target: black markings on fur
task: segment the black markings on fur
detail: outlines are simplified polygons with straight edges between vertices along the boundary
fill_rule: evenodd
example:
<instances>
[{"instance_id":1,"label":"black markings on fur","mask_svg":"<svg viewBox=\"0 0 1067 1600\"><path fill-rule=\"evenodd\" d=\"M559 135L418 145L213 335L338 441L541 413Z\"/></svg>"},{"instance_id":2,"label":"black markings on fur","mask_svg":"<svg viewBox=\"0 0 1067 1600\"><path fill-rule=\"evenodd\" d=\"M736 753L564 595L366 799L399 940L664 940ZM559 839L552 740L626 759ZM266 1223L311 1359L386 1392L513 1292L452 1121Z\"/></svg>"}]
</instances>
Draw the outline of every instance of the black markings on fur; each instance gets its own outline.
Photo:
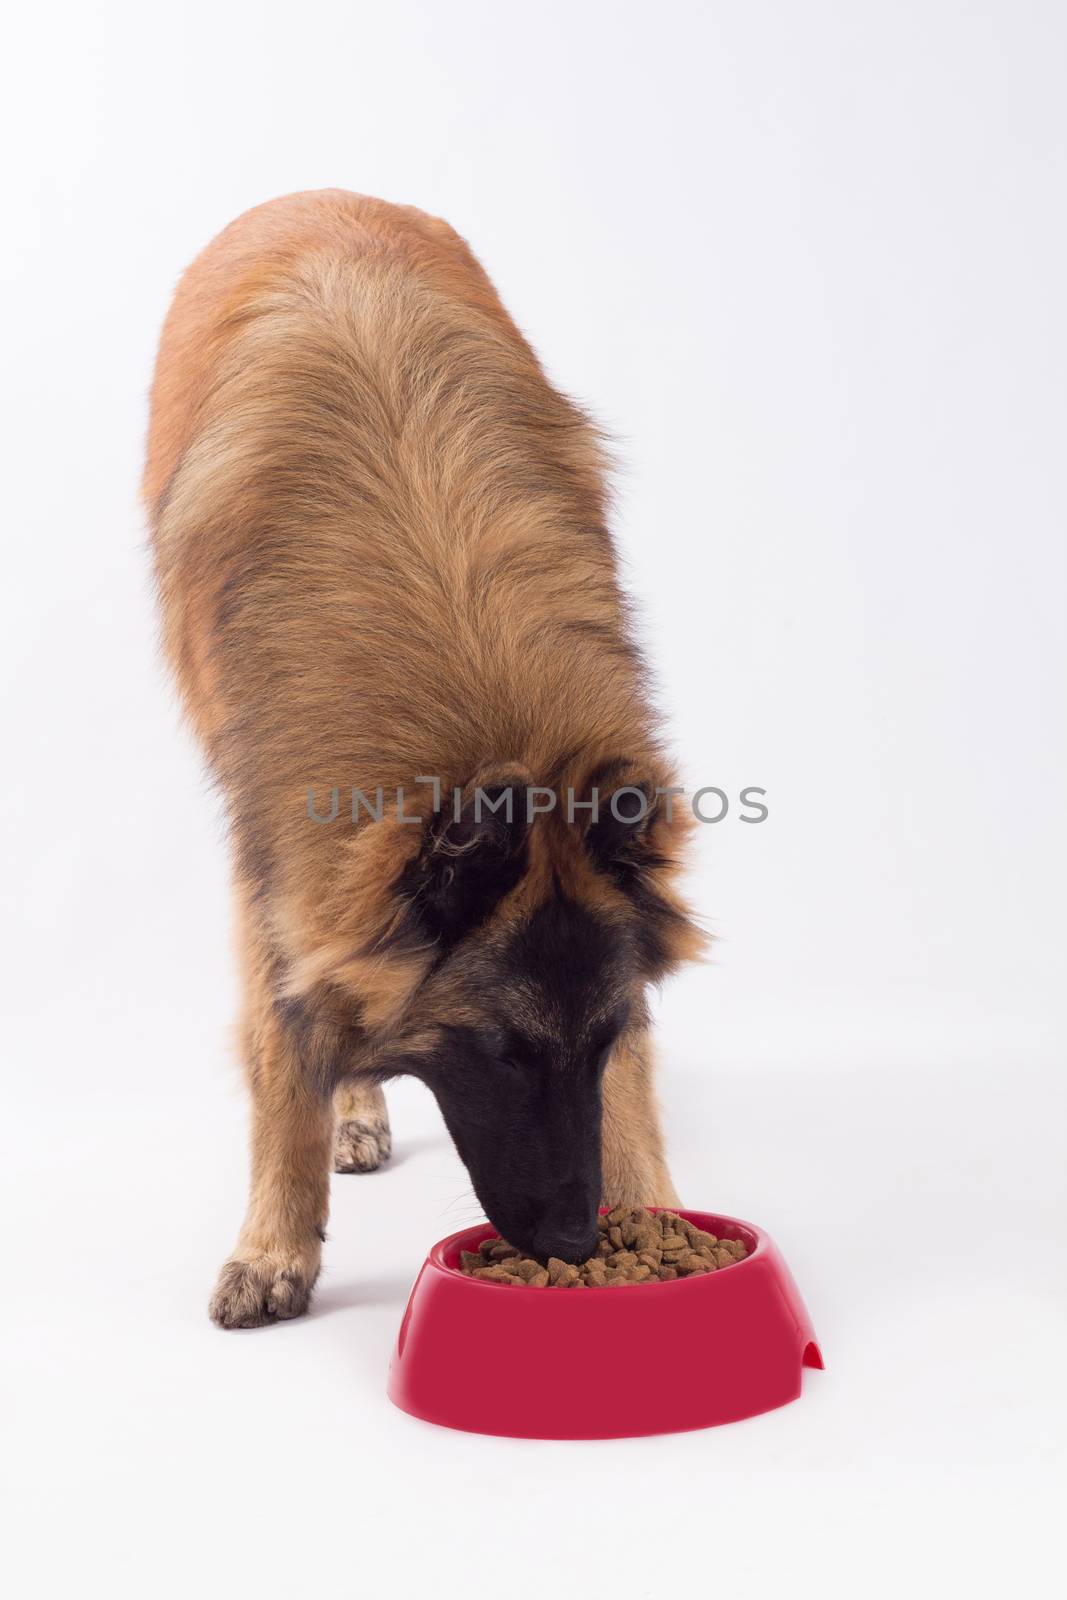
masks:
<instances>
[{"instance_id":1,"label":"black markings on fur","mask_svg":"<svg viewBox=\"0 0 1067 1600\"><path fill-rule=\"evenodd\" d=\"M562 1041L584 1038L590 1016L600 1013L609 1002L625 966L618 929L561 895L557 894L520 927L508 948L505 959L509 975L542 998L546 1024Z\"/></svg>"},{"instance_id":2,"label":"black markings on fur","mask_svg":"<svg viewBox=\"0 0 1067 1600\"><path fill-rule=\"evenodd\" d=\"M349 1070L353 1054L365 1035L357 1021L338 1022L331 1016L326 998L312 999L302 996L287 996L283 994L276 997L274 1004L275 1013L291 1040L300 1062L305 1082L319 1094L327 1098Z\"/></svg>"},{"instance_id":3,"label":"black markings on fur","mask_svg":"<svg viewBox=\"0 0 1067 1600\"><path fill-rule=\"evenodd\" d=\"M664 977L674 963L671 952L678 939L689 927L687 916L659 895L649 877L636 868L627 879L623 886L637 913L635 936L645 975L654 980Z\"/></svg>"}]
</instances>

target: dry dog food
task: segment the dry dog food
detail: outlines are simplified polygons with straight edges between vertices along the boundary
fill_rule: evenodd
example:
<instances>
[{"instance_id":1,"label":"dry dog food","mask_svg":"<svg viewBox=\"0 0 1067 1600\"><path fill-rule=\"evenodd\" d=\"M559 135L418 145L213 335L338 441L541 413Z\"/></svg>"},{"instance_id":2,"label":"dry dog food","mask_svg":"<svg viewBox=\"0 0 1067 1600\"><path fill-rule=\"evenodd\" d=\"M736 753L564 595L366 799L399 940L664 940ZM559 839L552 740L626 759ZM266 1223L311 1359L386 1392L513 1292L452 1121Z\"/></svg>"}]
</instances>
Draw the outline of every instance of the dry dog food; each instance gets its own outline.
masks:
<instances>
[{"instance_id":1,"label":"dry dog food","mask_svg":"<svg viewBox=\"0 0 1067 1600\"><path fill-rule=\"evenodd\" d=\"M717 1239L669 1210L654 1214L641 1207L619 1206L598 1218L599 1240L596 1253L583 1263L573 1265L551 1256L546 1264L525 1256L498 1236L484 1239L476 1252L461 1251L461 1270L467 1275L488 1282L527 1287L607 1287L696 1276L730 1266L748 1254L742 1240Z\"/></svg>"}]
</instances>

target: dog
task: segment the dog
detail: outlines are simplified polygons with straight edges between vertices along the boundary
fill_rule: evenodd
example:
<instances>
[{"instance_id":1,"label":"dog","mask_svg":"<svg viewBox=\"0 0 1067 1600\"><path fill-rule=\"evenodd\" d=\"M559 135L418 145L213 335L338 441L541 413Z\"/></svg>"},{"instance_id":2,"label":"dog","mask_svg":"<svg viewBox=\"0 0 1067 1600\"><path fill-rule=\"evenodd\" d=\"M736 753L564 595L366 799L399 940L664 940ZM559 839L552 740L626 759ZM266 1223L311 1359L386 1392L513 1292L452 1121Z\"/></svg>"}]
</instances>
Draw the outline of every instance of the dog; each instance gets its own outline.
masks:
<instances>
[{"instance_id":1,"label":"dog","mask_svg":"<svg viewBox=\"0 0 1067 1600\"><path fill-rule=\"evenodd\" d=\"M688 820L658 730L645 664L635 643L607 524L605 451L591 421L551 385L468 246L447 224L420 211L336 190L281 198L243 214L212 242L183 276L163 328L153 384L143 493L151 531L164 646L186 712L224 799L230 831L243 998L240 1041L252 1101L251 1199L236 1247L220 1274L209 1312L222 1327L253 1327L304 1312L319 1270L332 1171L371 1171L391 1152L382 1083L412 1073L431 1088L487 1218L523 1252L576 1262L594 1251L598 1204L675 1205L654 1091L648 989L700 951L701 936L678 891Z\"/></svg>"}]
</instances>

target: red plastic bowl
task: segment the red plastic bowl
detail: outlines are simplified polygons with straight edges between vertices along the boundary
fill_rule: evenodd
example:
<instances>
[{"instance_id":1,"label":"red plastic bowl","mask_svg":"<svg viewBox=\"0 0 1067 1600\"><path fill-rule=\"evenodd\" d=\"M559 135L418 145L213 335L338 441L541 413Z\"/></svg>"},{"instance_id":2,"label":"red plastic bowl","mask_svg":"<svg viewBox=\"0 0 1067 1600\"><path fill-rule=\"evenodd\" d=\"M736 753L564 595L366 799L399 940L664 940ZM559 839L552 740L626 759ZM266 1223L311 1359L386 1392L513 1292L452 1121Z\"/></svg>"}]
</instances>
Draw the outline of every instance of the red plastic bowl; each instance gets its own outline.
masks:
<instances>
[{"instance_id":1,"label":"red plastic bowl","mask_svg":"<svg viewBox=\"0 0 1067 1600\"><path fill-rule=\"evenodd\" d=\"M390 1370L388 1394L398 1407L424 1420L461 1430L513 1437L584 1439L634 1436L694 1429L735 1421L784 1405L799 1396L803 1366L824 1366L810 1320L791 1275L769 1236L748 1222L685 1209L679 1214L718 1237L741 1238L750 1252L743 1261L704 1276L611 1289L575 1290L503 1286L463 1276L459 1269L460 1249L472 1250L495 1230L487 1223L455 1234L433 1246L410 1295Z\"/></svg>"}]
</instances>

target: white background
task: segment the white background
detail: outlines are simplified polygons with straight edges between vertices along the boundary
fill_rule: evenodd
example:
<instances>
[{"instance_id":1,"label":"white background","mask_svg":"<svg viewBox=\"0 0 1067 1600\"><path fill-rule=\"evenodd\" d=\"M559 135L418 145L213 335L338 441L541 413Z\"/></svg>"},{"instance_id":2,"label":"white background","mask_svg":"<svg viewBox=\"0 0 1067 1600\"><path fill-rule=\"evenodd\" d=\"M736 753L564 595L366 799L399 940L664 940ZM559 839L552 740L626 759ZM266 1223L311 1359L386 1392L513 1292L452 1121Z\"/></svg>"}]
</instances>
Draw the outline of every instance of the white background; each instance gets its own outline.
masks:
<instances>
[{"instance_id":1,"label":"white background","mask_svg":"<svg viewBox=\"0 0 1067 1600\"><path fill-rule=\"evenodd\" d=\"M1063 714L1066 21L1057 3L849 3L206 4L20 6L8 23L4 124L4 587L5 1035L3 1146L3 1574L17 1596L291 1594L868 1596L1054 1592L1063 1435ZM412 1085L393 1094L396 1159L377 1177L337 1179L327 1265L313 1316L293 1325L225 1336L206 1321L206 1294L239 1222L244 1190L243 1101L227 1035L233 1009L222 827L158 665L137 485L153 347L177 273L230 217L273 194L332 184L439 212L468 237L552 374L614 432L623 466L615 525L687 779L768 789L769 821L701 828L692 897L720 936L714 965L677 980L662 998L663 1090L680 1188L689 1202L758 1219L777 1237L807 1297L828 1362L794 1407L727 1430L603 1445L514 1443L436 1431L391 1409L382 1386L407 1287L428 1244L474 1212L432 1101Z\"/></svg>"}]
</instances>

